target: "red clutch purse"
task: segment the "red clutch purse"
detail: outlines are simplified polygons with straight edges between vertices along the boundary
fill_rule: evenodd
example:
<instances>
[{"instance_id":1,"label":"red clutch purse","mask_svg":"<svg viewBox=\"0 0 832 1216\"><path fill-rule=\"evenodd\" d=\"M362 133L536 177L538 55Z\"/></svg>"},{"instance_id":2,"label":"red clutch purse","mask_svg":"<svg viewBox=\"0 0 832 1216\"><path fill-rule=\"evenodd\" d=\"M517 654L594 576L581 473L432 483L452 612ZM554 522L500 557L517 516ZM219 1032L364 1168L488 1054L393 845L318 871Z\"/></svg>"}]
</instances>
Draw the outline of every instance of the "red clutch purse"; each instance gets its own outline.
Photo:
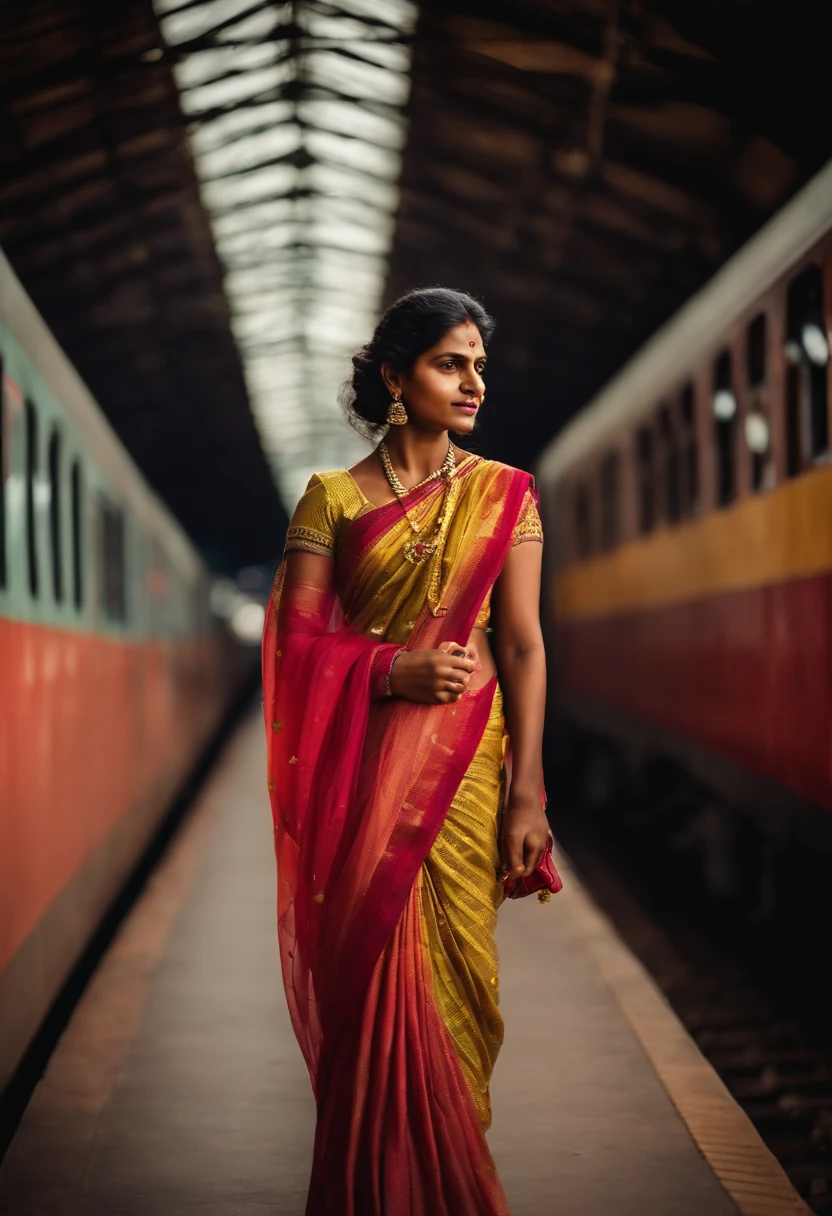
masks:
<instances>
[{"instance_id":1,"label":"red clutch purse","mask_svg":"<svg viewBox=\"0 0 832 1216\"><path fill-rule=\"evenodd\" d=\"M552 855L553 837L550 835L544 852L539 863L530 876L516 879L508 893L508 898L515 899L536 893L539 903L549 902L552 894L559 892L562 888L562 881L555 867Z\"/></svg>"}]
</instances>

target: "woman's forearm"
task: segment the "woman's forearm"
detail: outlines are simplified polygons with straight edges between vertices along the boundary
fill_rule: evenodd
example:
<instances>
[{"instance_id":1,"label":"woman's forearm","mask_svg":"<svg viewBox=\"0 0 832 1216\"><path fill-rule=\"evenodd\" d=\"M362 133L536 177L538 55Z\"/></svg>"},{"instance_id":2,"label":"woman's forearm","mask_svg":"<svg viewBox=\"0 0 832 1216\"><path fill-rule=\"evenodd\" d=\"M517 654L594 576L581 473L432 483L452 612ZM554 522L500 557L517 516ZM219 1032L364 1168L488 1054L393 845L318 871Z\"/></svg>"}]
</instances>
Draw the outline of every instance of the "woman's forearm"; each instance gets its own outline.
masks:
<instances>
[{"instance_id":1,"label":"woman's forearm","mask_svg":"<svg viewBox=\"0 0 832 1216\"><path fill-rule=\"evenodd\" d=\"M541 637L539 643L523 648L509 646L498 649L497 660L500 682L503 692L506 727L511 739L512 753L511 791L513 795L538 797L543 781L542 758L542 744L546 697L546 669L544 645Z\"/></svg>"}]
</instances>

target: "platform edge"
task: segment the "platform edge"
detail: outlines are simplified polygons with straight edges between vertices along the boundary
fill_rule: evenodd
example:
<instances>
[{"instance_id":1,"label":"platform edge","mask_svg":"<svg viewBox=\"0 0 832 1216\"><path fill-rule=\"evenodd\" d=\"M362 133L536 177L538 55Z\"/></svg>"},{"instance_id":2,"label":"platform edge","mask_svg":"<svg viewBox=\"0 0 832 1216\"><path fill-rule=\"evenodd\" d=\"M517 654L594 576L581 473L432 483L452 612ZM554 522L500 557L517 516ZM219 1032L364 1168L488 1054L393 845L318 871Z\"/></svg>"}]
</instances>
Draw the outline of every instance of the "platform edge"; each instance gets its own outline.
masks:
<instances>
[{"instance_id":1,"label":"platform edge","mask_svg":"<svg viewBox=\"0 0 832 1216\"><path fill-rule=\"evenodd\" d=\"M568 854L558 843L558 862L569 897L563 902L598 971L644 1051L698 1149L742 1216L813 1216L810 1208L794 1189L781 1165L764 1143L752 1123L687 1032L653 978L620 937L610 919L595 905Z\"/></svg>"}]
</instances>

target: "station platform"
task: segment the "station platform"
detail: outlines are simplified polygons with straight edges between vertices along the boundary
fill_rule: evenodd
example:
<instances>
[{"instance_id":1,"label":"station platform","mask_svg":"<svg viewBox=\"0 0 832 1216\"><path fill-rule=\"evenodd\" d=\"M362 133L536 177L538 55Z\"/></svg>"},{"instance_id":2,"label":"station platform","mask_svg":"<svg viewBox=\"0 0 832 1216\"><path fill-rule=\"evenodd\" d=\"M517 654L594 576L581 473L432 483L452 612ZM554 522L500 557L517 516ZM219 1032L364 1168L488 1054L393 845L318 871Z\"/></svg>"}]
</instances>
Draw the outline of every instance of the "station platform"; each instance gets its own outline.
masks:
<instances>
[{"instance_id":1,"label":"station platform","mask_svg":"<svg viewBox=\"0 0 832 1216\"><path fill-rule=\"evenodd\" d=\"M308 1078L291 1030L279 976L275 919L275 878L259 704L232 738L165 857L115 939L59 1042L0 1169L0 1212L14 1216L303 1216L315 1115ZM732 1216L796 1216L809 1211L646 974L587 895L576 873L559 851L565 889L546 906L532 899L507 903L500 913L501 991L507 1036L493 1083L494 1124L488 1137L515 1216Z\"/></svg>"}]
</instances>

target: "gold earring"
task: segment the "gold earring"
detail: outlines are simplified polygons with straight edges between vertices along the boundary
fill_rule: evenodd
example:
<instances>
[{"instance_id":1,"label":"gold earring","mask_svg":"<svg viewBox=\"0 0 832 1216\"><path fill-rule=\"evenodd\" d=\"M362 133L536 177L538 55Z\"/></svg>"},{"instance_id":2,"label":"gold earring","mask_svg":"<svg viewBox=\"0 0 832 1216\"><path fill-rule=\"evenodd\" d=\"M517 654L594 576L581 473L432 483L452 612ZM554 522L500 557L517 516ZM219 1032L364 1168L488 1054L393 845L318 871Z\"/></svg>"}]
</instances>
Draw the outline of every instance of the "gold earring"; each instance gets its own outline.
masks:
<instances>
[{"instance_id":1,"label":"gold earring","mask_svg":"<svg viewBox=\"0 0 832 1216\"><path fill-rule=\"evenodd\" d=\"M401 398L391 398L387 411L386 420L388 424L397 426L404 425L408 420L408 416Z\"/></svg>"}]
</instances>

